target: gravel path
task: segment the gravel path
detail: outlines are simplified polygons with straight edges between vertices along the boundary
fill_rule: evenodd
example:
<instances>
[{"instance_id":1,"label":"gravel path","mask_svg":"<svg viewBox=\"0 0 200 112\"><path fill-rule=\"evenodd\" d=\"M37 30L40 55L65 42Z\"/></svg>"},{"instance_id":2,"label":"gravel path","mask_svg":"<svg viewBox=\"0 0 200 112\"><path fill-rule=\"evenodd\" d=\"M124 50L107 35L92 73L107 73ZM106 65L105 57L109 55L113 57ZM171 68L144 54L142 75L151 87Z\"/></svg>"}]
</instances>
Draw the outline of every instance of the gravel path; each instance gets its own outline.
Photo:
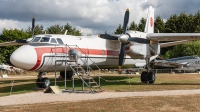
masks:
<instances>
[{"instance_id":1,"label":"gravel path","mask_svg":"<svg viewBox=\"0 0 200 112\"><path fill-rule=\"evenodd\" d=\"M128 97L139 96L163 96L182 95L187 95L200 94L200 89L197 89L193 90L176 90L158 91L139 92L104 92L92 94L90 93L71 93L67 92L59 94L47 93L39 92L35 92L23 94L13 95L2 97L0 97L0 106L12 105L25 104L45 103L47 102L66 101L73 102L87 100L103 99L110 98Z\"/></svg>"}]
</instances>

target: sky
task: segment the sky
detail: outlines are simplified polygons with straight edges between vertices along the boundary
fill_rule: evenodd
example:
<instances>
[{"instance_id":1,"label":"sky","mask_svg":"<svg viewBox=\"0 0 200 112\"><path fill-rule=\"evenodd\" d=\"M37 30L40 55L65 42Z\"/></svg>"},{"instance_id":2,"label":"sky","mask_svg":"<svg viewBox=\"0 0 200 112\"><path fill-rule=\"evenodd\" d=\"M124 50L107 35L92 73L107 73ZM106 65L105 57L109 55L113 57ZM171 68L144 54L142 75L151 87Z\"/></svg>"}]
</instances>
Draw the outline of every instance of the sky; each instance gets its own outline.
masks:
<instances>
[{"instance_id":1,"label":"sky","mask_svg":"<svg viewBox=\"0 0 200 112\"><path fill-rule=\"evenodd\" d=\"M81 31L83 35L91 34L95 35L107 31L107 33L114 33L119 24L123 25L124 13L128 7L130 12L129 20L129 24L133 21L139 24L140 18L147 18L147 10L150 5L154 7L155 13L155 17L158 16L165 20L169 18L171 15L175 14L180 15L180 13L193 14L200 10L200 0L0 0L0 33L2 33L3 28L9 29L12 28L22 29L26 29L31 26L32 17L35 17L36 25L42 25L46 28L52 25L58 24L61 25L65 25L68 23L73 27Z\"/></svg>"}]
</instances>

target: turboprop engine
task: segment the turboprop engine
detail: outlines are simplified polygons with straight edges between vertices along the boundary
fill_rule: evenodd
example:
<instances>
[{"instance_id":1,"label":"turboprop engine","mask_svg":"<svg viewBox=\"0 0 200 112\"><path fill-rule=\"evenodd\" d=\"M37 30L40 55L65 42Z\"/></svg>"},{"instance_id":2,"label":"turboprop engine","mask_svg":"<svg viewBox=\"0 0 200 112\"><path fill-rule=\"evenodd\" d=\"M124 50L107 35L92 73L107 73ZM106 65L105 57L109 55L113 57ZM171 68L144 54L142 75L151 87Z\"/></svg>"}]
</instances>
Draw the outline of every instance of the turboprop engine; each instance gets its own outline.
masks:
<instances>
[{"instance_id":1,"label":"turboprop engine","mask_svg":"<svg viewBox=\"0 0 200 112\"><path fill-rule=\"evenodd\" d=\"M125 50L125 54L129 55L132 57L130 58L137 59L142 59L149 58L156 55L159 55L160 51L160 45L158 44L139 44L134 42L130 42L127 46Z\"/></svg>"}]
</instances>

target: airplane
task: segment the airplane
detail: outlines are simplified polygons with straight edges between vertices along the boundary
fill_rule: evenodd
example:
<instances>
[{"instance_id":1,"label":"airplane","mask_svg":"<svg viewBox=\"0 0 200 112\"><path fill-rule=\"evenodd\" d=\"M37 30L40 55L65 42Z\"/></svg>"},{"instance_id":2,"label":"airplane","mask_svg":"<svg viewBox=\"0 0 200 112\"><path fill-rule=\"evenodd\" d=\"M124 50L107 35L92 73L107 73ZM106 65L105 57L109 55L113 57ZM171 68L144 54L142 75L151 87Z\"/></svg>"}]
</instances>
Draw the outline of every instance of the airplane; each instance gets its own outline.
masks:
<instances>
[{"instance_id":1,"label":"airplane","mask_svg":"<svg viewBox=\"0 0 200 112\"><path fill-rule=\"evenodd\" d=\"M10 72L21 74L25 72L25 71L19 68L12 66L2 63L0 66L0 70L1 70L5 73L12 73Z\"/></svg>"},{"instance_id":2,"label":"airplane","mask_svg":"<svg viewBox=\"0 0 200 112\"><path fill-rule=\"evenodd\" d=\"M144 32L130 30L126 32L129 19L129 8L125 12L123 27L123 33L114 35L104 34L95 35L89 36L78 36L66 35L66 31L64 35L58 34L41 34L33 36L26 41L22 40L18 40L4 43L0 44L0 46L13 45L23 45L14 51L10 57L11 63L15 66L21 68L25 70L34 71L38 72L38 78L36 82L37 87L48 87L50 83L50 79L42 77L47 72L54 72L55 68L55 64L56 60L69 60L69 64L73 65L75 63L70 61L70 54L75 54L77 60L81 66L86 66L84 62L80 62L81 59L85 59L86 54L92 61L88 62L88 65L91 65L95 62L100 68L109 69L113 69L118 68L118 72L121 72L121 69L126 68L133 68L135 64L146 63L146 69L148 70L142 72L140 77L142 83L148 83L153 84L155 81L155 74L148 65L154 59L160 54L160 48L191 42L196 40L200 40L200 33L154 33L154 8L149 5L147 18ZM65 69L68 78L72 77L73 73L69 66L65 67L66 63L61 62L56 65L56 70L60 71L60 75L65 74ZM35 18L32 21L32 31L34 31ZM69 49L69 45L73 45L77 47L71 46ZM96 69L93 65L91 68ZM39 82L43 84L37 84Z\"/></svg>"},{"instance_id":3,"label":"airplane","mask_svg":"<svg viewBox=\"0 0 200 112\"><path fill-rule=\"evenodd\" d=\"M192 55L194 56L186 56L182 57L174 58L163 60L154 60L154 65L158 66L167 67L172 67L175 69L173 70L178 70L180 72L182 70L190 72L193 72L199 69L200 69L200 58L196 55Z\"/></svg>"}]
</instances>

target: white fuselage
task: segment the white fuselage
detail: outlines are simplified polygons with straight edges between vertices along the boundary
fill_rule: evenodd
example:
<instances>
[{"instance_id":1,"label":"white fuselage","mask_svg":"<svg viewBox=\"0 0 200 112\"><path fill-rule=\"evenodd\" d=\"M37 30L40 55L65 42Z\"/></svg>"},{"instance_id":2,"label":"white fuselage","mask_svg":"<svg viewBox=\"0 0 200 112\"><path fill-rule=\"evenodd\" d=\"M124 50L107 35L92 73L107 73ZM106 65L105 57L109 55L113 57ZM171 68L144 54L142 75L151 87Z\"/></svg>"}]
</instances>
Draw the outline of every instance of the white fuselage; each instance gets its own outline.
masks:
<instances>
[{"instance_id":1,"label":"white fuselage","mask_svg":"<svg viewBox=\"0 0 200 112\"><path fill-rule=\"evenodd\" d=\"M79 59L77 60L78 64L85 65L83 64L87 63L91 66L94 62L101 68L117 68L118 66L118 59L119 55L120 43L115 41L98 38L98 36L82 36L60 35L37 35L34 37L38 37L38 41L33 42L35 38L30 42L27 44L22 46L15 51L10 57L11 63L17 67L27 70L42 71L48 72L55 71L55 61L58 60L69 60L68 52L70 48L73 49L77 50L81 55ZM140 63L146 63L144 59L132 59L130 56L126 55L124 61L122 68L123 67L134 67L135 64ZM64 71L65 69L65 61L61 61L56 63L56 70L60 71ZM63 44L53 43L51 41L52 38L57 39L59 39L58 38L62 40ZM50 41L46 42L42 41L43 36L44 37L48 37ZM72 65L76 63L72 62L68 62L68 64ZM68 67L67 65L67 69L71 69ZM151 59L151 60L155 58L156 56ZM142 52L139 48L140 52Z\"/></svg>"}]
</instances>

